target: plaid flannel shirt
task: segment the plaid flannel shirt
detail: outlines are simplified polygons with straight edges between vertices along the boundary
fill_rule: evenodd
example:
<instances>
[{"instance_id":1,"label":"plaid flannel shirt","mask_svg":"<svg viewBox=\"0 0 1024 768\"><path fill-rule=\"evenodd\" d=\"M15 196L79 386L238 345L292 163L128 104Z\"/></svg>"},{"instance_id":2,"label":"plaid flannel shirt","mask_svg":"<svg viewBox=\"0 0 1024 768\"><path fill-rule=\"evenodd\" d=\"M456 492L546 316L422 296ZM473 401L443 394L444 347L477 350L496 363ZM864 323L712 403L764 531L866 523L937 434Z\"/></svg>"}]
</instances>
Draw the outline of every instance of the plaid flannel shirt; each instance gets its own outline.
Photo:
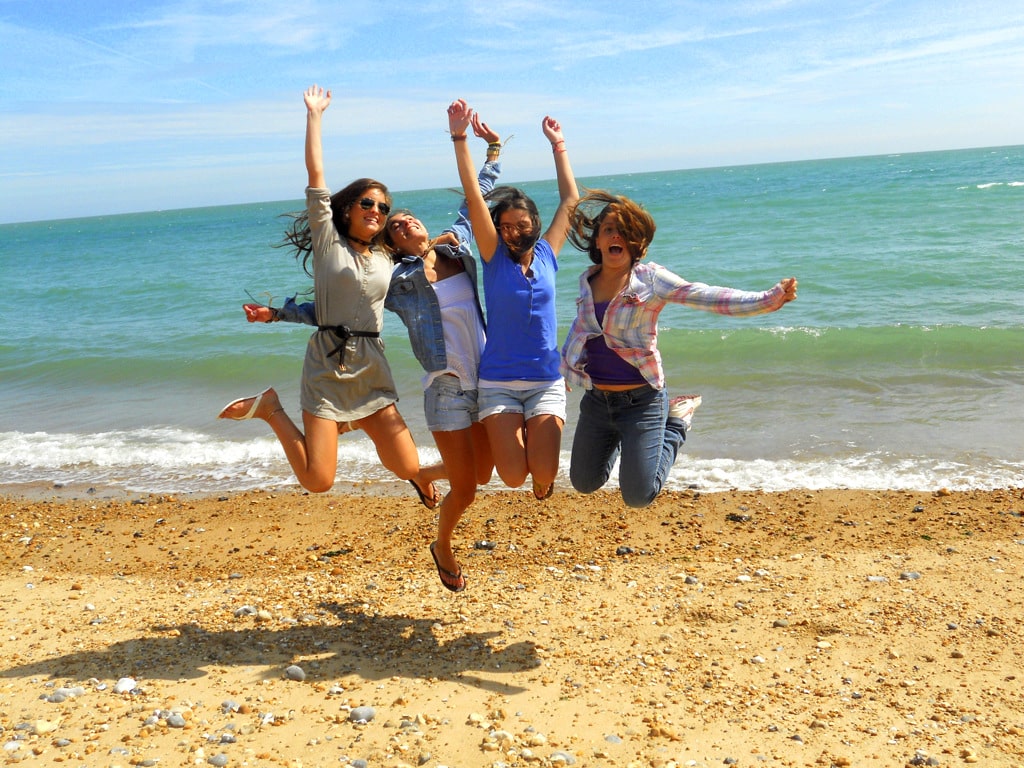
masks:
<instances>
[{"instance_id":1,"label":"plaid flannel shirt","mask_svg":"<svg viewBox=\"0 0 1024 768\"><path fill-rule=\"evenodd\" d=\"M596 264L581 274L576 316L569 331L561 353L561 372L569 384L589 389L593 387L590 377L586 372L587 359L585 346L588 339L603 335L607 346L637 368L648 383L656 389L664 389L664 373L660 354L657 348L657 323L660 313L669 302L719 314L742 317L767 313L782 307L784 291L778 284L768 291L752 292L688 282L661 266L653 263L641 262L633 266L628 286L610 301L604 317L603 327L597 322L589 278L600 268Z\"/></svg>"}]
</instances>

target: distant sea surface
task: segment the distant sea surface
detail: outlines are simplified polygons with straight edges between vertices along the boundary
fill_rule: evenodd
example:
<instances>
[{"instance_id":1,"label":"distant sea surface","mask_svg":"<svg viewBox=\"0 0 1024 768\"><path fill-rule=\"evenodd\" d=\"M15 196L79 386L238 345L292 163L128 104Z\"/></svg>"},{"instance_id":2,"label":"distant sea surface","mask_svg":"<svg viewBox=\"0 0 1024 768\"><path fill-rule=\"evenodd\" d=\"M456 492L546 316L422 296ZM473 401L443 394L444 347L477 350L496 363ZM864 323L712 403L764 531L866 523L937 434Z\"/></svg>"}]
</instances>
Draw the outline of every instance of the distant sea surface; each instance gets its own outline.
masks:
<instances>
[{"instance_id":1,"label":"distant sea surface","mask_svg":"<svg viewBox=\"0 0 1024 768\"><path fill-rule=\"evenodd\" d=\"M759 291L790 275L799 278L799 299L775 314L741 320L672 306L661 315L660 341L670 393L700 392L705 398L671 477L669 488L780 490L794 488L981 489L1024 485L1024 146L581 178L581 186L622 192L648 206L659 226L648 258L690 280ZM297 485L278 444L264 422L234 423L214 418L226 401L274 385L293 418L299 421L298 386L308 328L289 324L249 325L240 307L250 296L276 304L312 284L288 251L272 247L281 240L284 213L302 208L299 200L0 226L0 326L0 490L63 487L107 492L209 494ZM438 458L422 415L421 374L399 319L386 316L385 344L401 393L400 410L414 432L424 463ZM337 489L395 482L379 465L371 443L359 432L341 437ZM450 188L395 193L396 205L412 209L434 234L449 224L461 200ZM575 309L578 277L589 261L568 245L559 258L558 301L563 339ZM555 208L555 182L518 182L513 151L505 160L503 182L521 186L537 201L546 222ZM559 487L569 488L566 472L580 393L571 394Z\"/></svg>"}]
</instances>

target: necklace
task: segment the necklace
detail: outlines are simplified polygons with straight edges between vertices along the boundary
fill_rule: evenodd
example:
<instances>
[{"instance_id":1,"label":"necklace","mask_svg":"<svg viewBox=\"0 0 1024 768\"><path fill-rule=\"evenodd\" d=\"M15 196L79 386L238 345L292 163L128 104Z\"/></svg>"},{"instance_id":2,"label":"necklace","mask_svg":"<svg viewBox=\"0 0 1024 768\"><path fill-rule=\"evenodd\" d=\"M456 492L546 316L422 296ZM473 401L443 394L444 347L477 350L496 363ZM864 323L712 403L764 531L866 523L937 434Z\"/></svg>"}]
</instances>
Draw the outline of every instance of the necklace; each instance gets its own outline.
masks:
<instances>
[{"instance_id":1,"label":"necklace","mask_svg":"<svg viewBox=\"0 0 1024 768\"><path fill-rule=\"evenodd\" d=\"M367 247L372 247L372 243L354 236L347 234L346 239Z\"/></svg>"}]
</instances>

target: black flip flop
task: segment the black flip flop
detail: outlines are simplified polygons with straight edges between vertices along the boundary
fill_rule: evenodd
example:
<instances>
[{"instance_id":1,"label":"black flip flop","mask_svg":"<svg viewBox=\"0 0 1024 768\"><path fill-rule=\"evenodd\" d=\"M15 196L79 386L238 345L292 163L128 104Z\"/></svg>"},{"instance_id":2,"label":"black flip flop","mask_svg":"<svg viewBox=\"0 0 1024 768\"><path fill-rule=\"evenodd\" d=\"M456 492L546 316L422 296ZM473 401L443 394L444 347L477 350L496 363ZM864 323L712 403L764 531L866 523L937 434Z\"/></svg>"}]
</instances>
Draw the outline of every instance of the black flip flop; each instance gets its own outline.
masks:
<instances>
[{"instance_id":1,"label":"black flip flop","mask_svg":"<svg viewBox=\"0 0 1024 768\"><path fill-rule=\"evenodd\" d=\"M441 500L440 495L434 487L435 494L432 498L427 496L419 487L413 479L408 480L415 490L423 506L430 510L434 510L439 504Z\"/></svg>"},{"instance_id":2,"label":"black flip flop","mask_svg":"<svg viewBox=\"0 0 1024 768\"><path fill-rule=\"evenodd\" d=\"M445 588L452 592L457 593L466 590L466 579L462 572L460 567L458 572L454 573L445 569L440 565L435 553L434 548L437 542L436 541L431 543L429 550L435 565L442 584ZM445 581L445 576L458 583L454 585Z\"/></svg>"}]
</instances>

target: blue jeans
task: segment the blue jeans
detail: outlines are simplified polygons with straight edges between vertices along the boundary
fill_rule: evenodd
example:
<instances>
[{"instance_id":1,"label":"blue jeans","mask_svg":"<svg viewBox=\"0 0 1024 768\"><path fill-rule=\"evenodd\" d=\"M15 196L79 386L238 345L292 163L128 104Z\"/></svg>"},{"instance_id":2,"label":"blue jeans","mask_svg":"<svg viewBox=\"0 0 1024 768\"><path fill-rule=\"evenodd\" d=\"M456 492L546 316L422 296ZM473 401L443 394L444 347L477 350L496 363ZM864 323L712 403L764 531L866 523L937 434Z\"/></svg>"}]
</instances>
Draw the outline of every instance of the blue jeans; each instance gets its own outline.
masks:
<instances>
[{"instance_id":1,"label":"blue jeans","mask_svg":"<svg viewBox=\"0 0 1024 768\"><path fill-rule=\"evenodd\" d=\"M606 485L617 458L619 462L619 485L623 500L628 507L644 507L650 504L661 491L685 438L685 428L681 420L668 417L668 396L665 390L656 390L648 385L627 391L615 392L590 389L583 395L572 447L570 474L571 485L580 493L591 493Z\"/></svg>"}]
</instances>

